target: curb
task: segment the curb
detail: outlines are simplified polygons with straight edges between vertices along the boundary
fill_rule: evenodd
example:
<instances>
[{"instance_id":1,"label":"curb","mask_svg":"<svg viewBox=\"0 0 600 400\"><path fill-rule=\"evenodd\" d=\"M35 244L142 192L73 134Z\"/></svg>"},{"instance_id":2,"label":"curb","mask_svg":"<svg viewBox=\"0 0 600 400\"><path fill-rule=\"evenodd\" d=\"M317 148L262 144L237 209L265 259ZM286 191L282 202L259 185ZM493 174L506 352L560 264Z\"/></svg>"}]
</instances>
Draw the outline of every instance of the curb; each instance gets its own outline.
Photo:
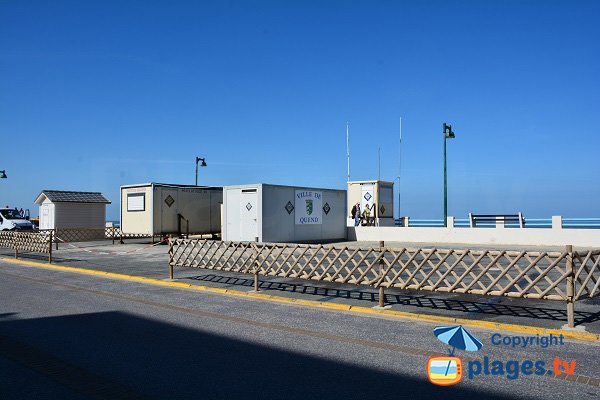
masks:
<instances>
[{"instance_id":1,"label":"curb","mask_svg":"<svg viewBox=\"0 0 600 400\"><path fill-rule=\"evenodd\" d=\"M211 287L138 276L72 267L28 261L18 260L0 257L0 261L60 271L107 277L117 279L144 283L162 286L190 289L198 291L229 295L304 306L332 310L375 315L427 322L450 324L456 324L473 327L508 331L518 333L546 335L552 334L557 336L562 335L567 338L585 341L600 342L600 334L530 326L451 317L447 317L385 309L376 309L368 307L301 299L283 297L253 292L246 292L237 290Z\"/></svg>"}]
</instances>

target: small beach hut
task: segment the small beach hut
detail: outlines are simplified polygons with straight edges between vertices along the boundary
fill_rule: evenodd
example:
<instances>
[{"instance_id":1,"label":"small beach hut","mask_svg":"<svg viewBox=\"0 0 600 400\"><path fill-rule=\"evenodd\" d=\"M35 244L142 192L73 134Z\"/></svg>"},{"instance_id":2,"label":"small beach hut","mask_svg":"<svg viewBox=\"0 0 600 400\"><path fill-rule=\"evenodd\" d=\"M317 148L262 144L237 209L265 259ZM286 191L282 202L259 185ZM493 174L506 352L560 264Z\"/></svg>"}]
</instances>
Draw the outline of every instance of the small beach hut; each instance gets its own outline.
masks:
<instances>
[{"instance_id":1,"label":"small beach hut","mask_svg":"<svg viewBox=\"0 0 600 400\"><path fill-rule=\"evenodd\" d=\"M40 229L65 229L69 228L86 229L104 229L106 220L106 205L112 203L102 193L96 192L65 191L59 190L44 190L36 197L35 202L40 208L39 216L40 220Z\"/></svg>"}]
</instances>

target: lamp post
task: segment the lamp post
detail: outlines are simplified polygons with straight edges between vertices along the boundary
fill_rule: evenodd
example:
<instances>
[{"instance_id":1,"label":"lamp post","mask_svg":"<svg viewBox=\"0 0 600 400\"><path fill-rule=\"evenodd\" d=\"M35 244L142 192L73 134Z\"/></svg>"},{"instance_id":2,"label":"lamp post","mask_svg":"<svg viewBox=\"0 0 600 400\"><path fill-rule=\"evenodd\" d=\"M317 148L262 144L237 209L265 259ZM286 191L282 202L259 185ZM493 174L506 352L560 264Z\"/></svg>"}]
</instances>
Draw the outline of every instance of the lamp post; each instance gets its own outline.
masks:
<instances>
[{"instance_id":1,"label":"lamp post","mask_svg":"<svg viewBox=\"0 0 600 400\"><path fill-rule=\"evenodd\" d=\"M0 179L7 179L7 175L5 170L0 170Z\"/></svg>"},{"instance_id":2,"label":"lamp post","mask_svg":"<svg viewBox=\"0 0 600 400\"><path fill-rule=\"evenodd\" d=\"M205 158L196 157L196 161L195 180L195 186L198 186L198 162L202 160L201 167L206 167L207 165L205 161Z\"/></svg>"},{"instance_id":3,"label":"lamp post","mask_svg":"<svg viewBox=\"0 0 600 400\"><path fill-rule=\"evenodd\" d=\"M444 146L444 215L443 226L447 228L447 218L448 214L447 207L447 172L446 151L446 143L447 139L451 139L455 138L455 134L452 130L452 126L445 123L443 124Z\"/></svg>"}]
</instances>

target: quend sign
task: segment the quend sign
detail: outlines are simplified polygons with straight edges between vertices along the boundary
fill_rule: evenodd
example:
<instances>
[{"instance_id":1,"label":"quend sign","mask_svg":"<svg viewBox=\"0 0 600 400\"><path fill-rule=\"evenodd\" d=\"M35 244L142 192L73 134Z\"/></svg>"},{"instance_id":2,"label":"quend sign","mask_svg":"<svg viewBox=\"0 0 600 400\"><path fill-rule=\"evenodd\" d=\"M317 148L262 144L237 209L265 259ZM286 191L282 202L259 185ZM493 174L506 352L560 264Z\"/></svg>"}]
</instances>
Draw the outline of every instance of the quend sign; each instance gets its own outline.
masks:
<instances>
[{"instance_id":1,"label":"quend sign","mask_svg":"<svg viewBox=\"0 0 600 400\"><path fill-rule=\"evenodd\" d=\"M299 225L312 224L322 224L322 192L303 190L295 190L295 224Z\"/></svg>"}]
</instances>

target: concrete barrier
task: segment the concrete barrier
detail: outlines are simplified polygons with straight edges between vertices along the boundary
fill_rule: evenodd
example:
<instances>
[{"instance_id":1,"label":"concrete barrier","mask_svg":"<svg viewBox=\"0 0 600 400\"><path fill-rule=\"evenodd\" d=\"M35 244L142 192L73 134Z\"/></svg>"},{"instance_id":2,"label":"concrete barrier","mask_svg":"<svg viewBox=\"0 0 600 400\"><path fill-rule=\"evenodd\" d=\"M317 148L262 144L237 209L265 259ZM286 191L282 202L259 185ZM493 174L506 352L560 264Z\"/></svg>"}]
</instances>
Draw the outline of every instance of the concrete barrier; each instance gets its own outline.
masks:
<instances>
[{"instance_id":1,"label":"concrete barrier","mask_svg":"<svg viewBox=\"0 0 600 400\"><path fill-rule=\"evenodd\" d=\"M587 247L600 248L600 229L564 229L557 224L553 224L553 228L549 229L545 228L457 228L450 226L446 228L438 227L348 227L348 239L352 241L378 241L412 243L443 243L473 245L512 245L535 246L563 246L568 243L576 247Z\"/></svg>"}]
</instances>

